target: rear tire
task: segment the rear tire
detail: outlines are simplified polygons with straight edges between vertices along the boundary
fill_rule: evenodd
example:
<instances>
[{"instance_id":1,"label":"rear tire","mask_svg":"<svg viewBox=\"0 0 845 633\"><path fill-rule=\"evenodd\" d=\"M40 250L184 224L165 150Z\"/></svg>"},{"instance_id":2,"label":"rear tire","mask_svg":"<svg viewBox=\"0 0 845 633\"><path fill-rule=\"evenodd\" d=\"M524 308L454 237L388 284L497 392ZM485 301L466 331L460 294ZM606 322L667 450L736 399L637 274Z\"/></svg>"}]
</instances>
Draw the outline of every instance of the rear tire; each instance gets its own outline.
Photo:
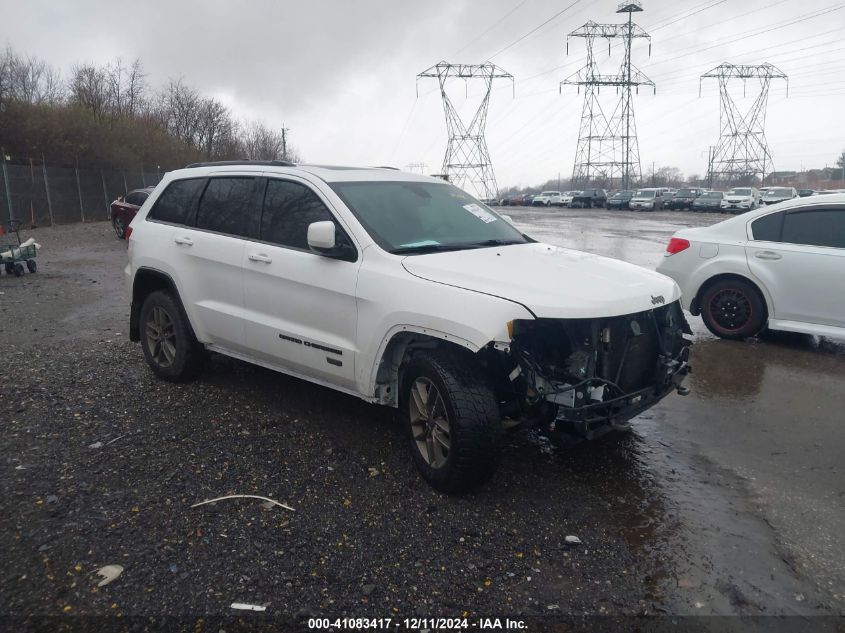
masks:
<instances>
[{"instance_id":1,"label":"rear tire","mask_svg":"<svg viewBox=\"0 0 845 633\"><path fill-rule=\"evenodd\" d=\"M174 382L184 381L194 377L202 367L205 356L203 348L196 339L181 304L167 291L155 291L146 297L140 310L140 328L141 344L144 356L151 369L162 379Z\"/></svg>"},{"instance_id":2,"label":"rear tire","mask_svg":"<svg viewBox=\"0 0 845 633\"><path fill-rule=\"evenodd\" d=\"M125 228L124 224L122 220L119 216L115 216L112 222L113 228L118 239L122 240L125 239Z\"/></svg>"},{"instance_id":3,"label":"rear tire","mask_svg":"<svg viewBox=\"0 0 845 633\"><path fill-rule=\"evenodd\" d=\"M415 355L403 370L403 382L400 394L400 412L408 433L411 452L416 466L424 479L437 490L451 494L467 492L488 480L495 470L498 460L501 426L498 406L492 390L486 383L474 358L449 351L431 351Z\"/></svg>"},{"instance_id":4,"label":"rear tire","mask_svg":"<svg viewBox=\"0 0 845 633\"><path fill-rule=\"evenodd\" d=\"M30 273L35 273L37 270L37 264L35 260L31 259L30 259L26 261L27 270L28 269Z\"/></svg>"},{"instance_id":5,"label":"rear tire","mask_svg":"<svg viewBox=\"0 0 845 633\"><path fill-rule=\"evenodd\" d=\"M725 279L711 284L704 290L701 300L701 316L707 328L718 337L733 340L742 340L756 335L765 327L767 320L767 312L765 303L758 289L749 282L738 279Z\"/></svg>"},{"instance_id":6,"label":"rear tire","mask_svg":"<svg viewBox=\"0 0 845 633\"><path fill-rule=\"evenodd\" d=\"M14 264L13 272L16 277L20 277L24 274L24 269L22 264L18 262Z\"/></svg>"}]
</instances>

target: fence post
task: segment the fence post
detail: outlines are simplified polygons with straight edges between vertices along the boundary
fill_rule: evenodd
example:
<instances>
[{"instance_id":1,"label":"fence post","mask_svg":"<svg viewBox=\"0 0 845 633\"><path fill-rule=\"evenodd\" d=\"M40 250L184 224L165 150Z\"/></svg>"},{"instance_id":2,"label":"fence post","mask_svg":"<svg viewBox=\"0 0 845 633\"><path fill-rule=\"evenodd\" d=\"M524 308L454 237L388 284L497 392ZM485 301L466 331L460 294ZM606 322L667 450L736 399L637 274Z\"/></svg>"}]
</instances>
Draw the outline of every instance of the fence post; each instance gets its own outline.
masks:
<instances>
[{"instance_id":1,"label":"fence post","mask_svg":"<svg viewBox=\"0 0 845 633\"><path fill-rule=\"evenodd\" d=\"M125 170L122 170L122 173L124 184L125 195L128 194L128 187L126 179Z\"/></svg>"},{"instance_id":2,"label":"fence post","mask_svg":"<svg viewBox=\"0 0 845 633\"><path fill-rule=\"evenodd\" d=\"M83 202L81 191L81 187L79 175L78 164L75 168L75 173L78 191L79 202L80 206L81 216L81 220L84 224L85 218Z\"/></svg>"},{"instance_id":3,"label":"fence post","mask_svg":"<svg viewBox=\"0 0 845 633\"><path fill-rule=\"evenodd\" d=\"M50 220L50 225L53 226L54 225L53 216L53 212L52 207L49 187L47 175L46 164L43 153L42 156L42 168L43 172L48 209Z\"/></svg>"},{"instance_id":4,"label":"fence post","mask_svg":"<svg viewBox=\"0 0 845 633\"><path fill-rule=\"evenodd\" d=\"M106 183L102 169L101 170L101 178L103 186L104 199L106 208L106 218L108 221L110 214L110 207L107 190Z\"/></svg>"},{"instance_id":5,"label":"fence post","mask_svg":"<svg viewBox=\"0 0 845 633\"><path fill-rule=\"evenodd\" d=\"M6 164L6 160L5 149L0 148L0 153L2 153L2 168L4 180L9 216L10 221L14 219L11 197Z\"/></svg>"},{"instance_id":6,"label":"fence post","mask_svg":"<svg viewBox=\"0 0 845 633\"><path fill-rule=\"evenodd\" d=\"M142 165L141 175L142 183L143 187L146 187L145 176L145 174L143 170L143 166Z\"/></svg>"}]
</instances>

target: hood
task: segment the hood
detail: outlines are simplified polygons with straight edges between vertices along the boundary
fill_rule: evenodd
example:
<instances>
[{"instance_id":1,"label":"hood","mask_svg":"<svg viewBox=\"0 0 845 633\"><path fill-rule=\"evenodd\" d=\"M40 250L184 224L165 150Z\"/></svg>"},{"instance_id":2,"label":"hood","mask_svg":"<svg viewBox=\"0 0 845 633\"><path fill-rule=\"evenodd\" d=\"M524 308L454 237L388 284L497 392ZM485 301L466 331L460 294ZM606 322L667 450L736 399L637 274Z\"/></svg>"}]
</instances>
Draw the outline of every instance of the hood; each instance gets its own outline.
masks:
<instances>
[{"instance_id":1,"label":"hood","mask_svg":"<svg viewBox=\"0 0 845 633\"><path fill-rule=\"evenodd\" d=\"M656 272L621 261L541 243L527 244L410 256L403 259L403 266L411 274L424 279L502 298L523 305L540 318L590 318L622 315L644 311L675 301L680 297L680 290L673 280Z\"/></svg>"}]
</instances>

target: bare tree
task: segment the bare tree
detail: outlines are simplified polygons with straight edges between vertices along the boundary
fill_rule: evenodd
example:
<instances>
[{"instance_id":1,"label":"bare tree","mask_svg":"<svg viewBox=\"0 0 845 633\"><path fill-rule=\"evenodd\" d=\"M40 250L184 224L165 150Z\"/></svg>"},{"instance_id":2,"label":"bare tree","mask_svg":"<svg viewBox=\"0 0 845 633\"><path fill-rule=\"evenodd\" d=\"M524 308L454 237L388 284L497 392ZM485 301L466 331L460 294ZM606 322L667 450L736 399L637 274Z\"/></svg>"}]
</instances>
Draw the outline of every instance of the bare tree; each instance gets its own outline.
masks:
<instances>
[{"instance_id":1,"label":"bare tree","mask_svg":"<svg viewBox=\"0 0 845 633\"><path fill-rule=\"evenodd\" d=\"M197 126L193 145L202 152L209 160L220 155L219 149L233 136L235 128L229 111L223 104L212 98L208 97L200 100L197 119Z\"/></svg>"},{"instance_id":2,"label":"bare tree","mask_svg":"<svg viewBox=\"0 0 845 633\"><path fill-rule=\"evenodd\" d=\"M161 94L159 99L160 115L168 130L179 139L193 145L196 138L197 129L199 124L199 114L201 97L196 90L186 85L181 78L176 81L171 80L168 86Z\"/></svg>"},{"instance_id":3,"label":"bare tree","mask_svg":"<svg viewBox=\"0 0 845 633\"><path fill-rule=\"evenodd\" d=\"M0 98L33 104L56 103L61 100L62 87L59 71L33 56L23 57L13 52L11 48L7 48L0 58Z\"/></svg>"},{"instance_id":4,"label":"bare tree","mask_svg":"<svg viewBox=\"0 0 845 633\"><path fill-rule=\"evenodd\" d=\"M658 169L654 174L653 180L654 182L654 186L676 186L682 184L684 180L682 172L676 167L666 166Z\"/></svg>"},{"instance_id":5,"label":"bare tree","mask_svg":"<svg viewBox=\"0 0 845 633\"><path fill-rule=\"evenodd\" d=\"M243 125L240 136L243 157L252 160L264 160L285 159L285 142L282 133L269 128L261 122L254 121Z\"/></svg>"},{"instance_id":6,"label":"bare tree","mask_svg":"<svg viewBox=\"0 0 845 633\"><path fill-rule=\"evenodd\" d=\"M114 62L104 67L103 72L105 76L108 97L107 110L114 116L134 116L140 112L142 108L146 91L145 75L140 60L136 59L129 67L124 65L122 58L118 57Z\"/></svg>"},{"instance_id":7,"label":"bare tree","mask_svg":"<svg viewBox=\"0 0 845 633\"><path fill-rule=\"evenodd\" d=\"M87 63L75 65L72 70L71 77L68 87L68 97L70 102L90 110L94 115L99 116L104 115L110 104L109 79L106 71L93 64Z\"/></svg>"},{"instance_id":8,"label":"bare tree","mask_svg":"<svg viewBox=\"0 0 845 633\"><path fill-rule=\"evenodd\" d=\"M126 114L131 117L138 115L145 107L146 98L148 87L146 81L146 76L140 59L136 58L128 69L126 83L125 92Z\"/></svg>"}]
</instances>

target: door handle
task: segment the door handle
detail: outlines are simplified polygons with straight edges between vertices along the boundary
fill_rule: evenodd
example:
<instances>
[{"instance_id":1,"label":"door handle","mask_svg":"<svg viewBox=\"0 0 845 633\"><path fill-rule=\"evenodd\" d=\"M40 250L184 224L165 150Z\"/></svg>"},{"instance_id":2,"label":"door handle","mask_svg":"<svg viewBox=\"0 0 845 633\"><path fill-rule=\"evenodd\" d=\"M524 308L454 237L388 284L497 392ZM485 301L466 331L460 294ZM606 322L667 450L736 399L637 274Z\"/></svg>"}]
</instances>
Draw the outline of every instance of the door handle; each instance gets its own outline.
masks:
<instances>
[{"instance_id":1,"label":"door handle","mask_svg":"<svg viewBox=\"0 0 845 633\"><path fill-rule=\"evenodd\" d=\"M174 239L174 240L176 244L184 245L189 246L193 245L193 241L191 238L187 237L178 237Z\"/></svg>"},{"instance_id":2,"label":"door handle","mask_svg":"<svg viewBox=\"0 0 845 633\"><path fill-rule=\"evenodd\" d=\"M260 262L268 264L272 262L271 258L265 254L260 253L258 254L248 254L248 260L256 262Z\"/></svg>"},{"instance_id":3,"label":"door handle","mask_svg":"<svg viewBox=\"0 0 845 633\"><path fill-rule=\"evenodd\" d=\"M771 251L760 251L755 253L755 257L759 259L768 260L778 260L782 258L781 254Z\"/></svg>"}]
</instances>

